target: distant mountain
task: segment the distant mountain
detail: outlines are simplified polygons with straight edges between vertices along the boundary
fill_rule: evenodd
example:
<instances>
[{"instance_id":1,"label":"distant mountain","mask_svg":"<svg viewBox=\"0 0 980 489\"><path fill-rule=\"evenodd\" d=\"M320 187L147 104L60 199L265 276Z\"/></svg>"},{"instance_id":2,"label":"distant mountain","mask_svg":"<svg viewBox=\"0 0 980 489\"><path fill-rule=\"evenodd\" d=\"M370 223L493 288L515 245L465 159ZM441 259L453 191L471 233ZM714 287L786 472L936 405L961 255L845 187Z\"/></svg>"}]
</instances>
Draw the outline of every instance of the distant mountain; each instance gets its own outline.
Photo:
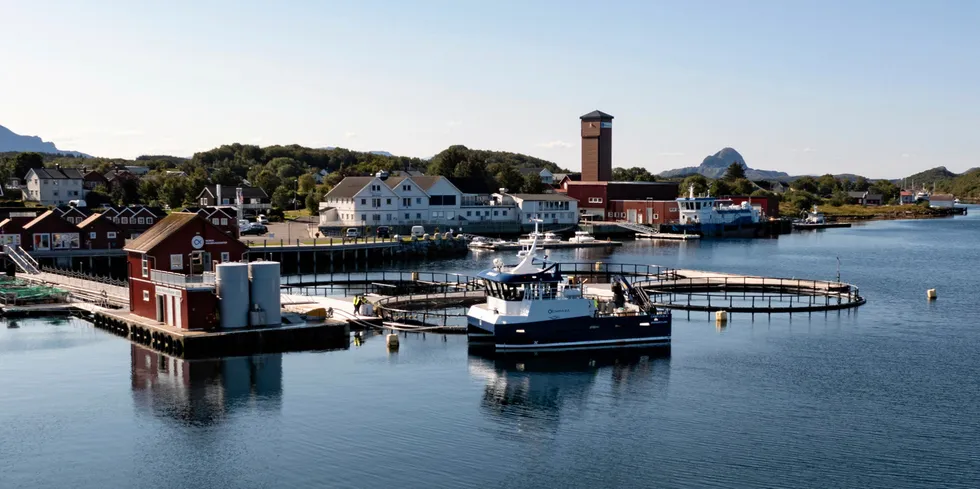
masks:
<instances>
[{"instance_id":1,"label":"distant mountain","mask_svg":"<svg viewBox=\"0 0 980 489\"><path fill-rule=\"evenodd\" d=\"M951 172L945 166L940 166L911 175L903 179L908 186L913 186L916 188L920 188L924 186L931 186L936 183L951 180L957 177L958 174Z\"/></svg>"},{"instance_id":2,"label":"distant mountain","mask_svg":"<svg viewBox=\"0 0 980 489\"><path fill-rule=\"evenodd\" d=\"M23 136L15 133L4 126L0 125L0 153L5 152L32 152L56 154L70 155L78 157L87 157L88 155L73 151L67 151L58 149L53 142L44 142L40 137L34 136Z\"/></svg>"},{"instance_id":3,"label":"distant mountain","mask_svg":"<svg viewBox=\"0 0 980 489\"><path fill-rule=\"evenodd\" d=\"M734 148L726 147L714 154L705 157L700 166L694 167L687 167L661 172L658 176L665 178L674 178L694 174L700 174L708 178L716 179L722 177L731 163L738 163L745 169L746 177L751 180L789 179L790 175L784 172L752 169L746 163L743 157Z\"/></svg>"},{"instance_id":4,"label":"distant mountain","mask_svg":"<svg viewBox=\"0 0 980 489\"><path fill-rule=\"evenodd\" d=\"M391 157L396 156L389 152L385 151L369 151L370 154L378 155L382 156Z\"/></svg>"}]
</instances>

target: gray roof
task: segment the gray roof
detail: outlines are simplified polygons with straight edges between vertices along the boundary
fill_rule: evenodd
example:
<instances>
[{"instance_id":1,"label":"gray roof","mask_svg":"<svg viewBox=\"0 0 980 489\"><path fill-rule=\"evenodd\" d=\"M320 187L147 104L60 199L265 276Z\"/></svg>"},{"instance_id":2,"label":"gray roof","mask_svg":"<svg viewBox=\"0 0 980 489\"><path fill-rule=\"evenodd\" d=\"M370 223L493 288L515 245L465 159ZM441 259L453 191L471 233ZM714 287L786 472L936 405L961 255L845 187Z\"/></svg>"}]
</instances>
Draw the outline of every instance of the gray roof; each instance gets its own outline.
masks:
<instances>
[{"instance_id":1,"label":"gray roof","mask_svg":"<svg viewBox=\"0 0 980 489\"><path fill-rule=\"evenodd\" d=\"M611 120L614 118L612 115L596 110L591 112L580 117L580 119L585 120L599 120L606 119Z\"/></svg>"},{"instance_id":2,"label":"gray roof","mask_svg":"<svg viewBox=\"0 0 980 489\"><path fill-rule=\"evenodd\" d=\"M347 199L352 198L371 181L376 177L346 177L328 192L324 198L333 199Z\"/></svg>"},{"instance_id":3,"label":"gray roof","mask_svg":"<svg viewBox=\"0 0 980 489\"><path fill-rule=\"evenodd\" d=\"M191 213L176 212L172 213L125 246L124 250L129 251L147 253L172 234L195 219L201 218L197 214Z\"/></svg>"},{"instance_id":4,"label":"gray roof","mask_svg":"<svg viewBox=\"0 0 980 489\"><path fill-rule=\"evenodd\" d=\"M84 177L79 170L72 168L59 169L45 168L35 168L33 170L40 179L81 179Z\"/></svg>"}]
</instances>

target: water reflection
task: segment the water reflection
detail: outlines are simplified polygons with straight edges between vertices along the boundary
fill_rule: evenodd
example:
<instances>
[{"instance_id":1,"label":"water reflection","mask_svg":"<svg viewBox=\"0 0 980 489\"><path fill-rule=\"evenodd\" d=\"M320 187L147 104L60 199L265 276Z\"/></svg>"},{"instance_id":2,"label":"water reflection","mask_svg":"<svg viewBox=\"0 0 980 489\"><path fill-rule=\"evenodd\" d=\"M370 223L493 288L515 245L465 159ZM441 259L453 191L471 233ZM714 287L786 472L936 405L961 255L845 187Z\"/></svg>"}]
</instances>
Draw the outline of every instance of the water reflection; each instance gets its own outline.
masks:
<instances>
[{"instance_id":1,"label":"water reflection","mask_svg":"<svg viewBox=\"0 0 980 489\"><path fill-rule=\"evenodd\" d=\"M655 347L538 354L501 354L483 350L470 350L468 366L470 375L486 380L481 407L490 418L515 430L506 432L514 435L555 432L564 412L577 412L584 407L597 389L608 389L607 395L616 398L636 392L643 392L645 396L658 396L666 392L670 366L670 348Z\"/></svg>"},{"instance_id":2,"label":"water reflection","mask_svg":"<svg viewBox=\"0 0 980 489\"><path fill-rule=\"evenodd\" d=\"M171 418L188 424L212 424L220 421L237 409L245 407L253 409L279 411L281 407L282 391L282 354L269 354L201 360L186 360L165 355L133 343L131 347L131 378L134 403L137 407L158 416Z\"/></svg>"}]
</instances>

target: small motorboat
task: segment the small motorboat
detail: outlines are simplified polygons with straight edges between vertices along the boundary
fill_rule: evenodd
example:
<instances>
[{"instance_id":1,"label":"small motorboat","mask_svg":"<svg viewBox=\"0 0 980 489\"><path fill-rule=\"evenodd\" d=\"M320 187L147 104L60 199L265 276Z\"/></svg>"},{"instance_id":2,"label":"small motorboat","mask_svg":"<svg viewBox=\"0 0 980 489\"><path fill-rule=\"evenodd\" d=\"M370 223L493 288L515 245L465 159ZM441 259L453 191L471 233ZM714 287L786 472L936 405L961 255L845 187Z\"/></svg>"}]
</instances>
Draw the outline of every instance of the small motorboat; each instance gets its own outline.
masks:
<instances>
[{"instance_id":1,"label":"small motorboat","mask_svg":"<svg viewBox=\"0 0 980 489\"><path fill-rule=\"evenodd\" d=\"M572 236L569 240L570 243L587 243L596 241L596 239L586 231L576 231L573 237Z\"/></svg>"}]
</instances>

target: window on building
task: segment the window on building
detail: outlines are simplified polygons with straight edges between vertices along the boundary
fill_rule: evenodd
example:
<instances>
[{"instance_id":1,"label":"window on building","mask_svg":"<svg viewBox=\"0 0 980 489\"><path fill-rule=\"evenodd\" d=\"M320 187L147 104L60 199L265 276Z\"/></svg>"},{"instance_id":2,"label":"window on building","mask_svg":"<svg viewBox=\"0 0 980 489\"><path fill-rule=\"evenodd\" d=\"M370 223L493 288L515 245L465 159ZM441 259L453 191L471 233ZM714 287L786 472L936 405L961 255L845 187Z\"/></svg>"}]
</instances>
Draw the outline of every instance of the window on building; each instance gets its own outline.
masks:
<instances>
[{"instance_id":1,"label":"window on building","mask_svg":"<svg viewBox=\"0 0 980 489\"><path fill-rule=\"evenodd\" d=\"M366 205L367 202L366 199L362 198L361 201L361 205Z\"/></svg>"},{"instance_id":2,"label":"window on building","mask_svg":"<svg viewBox=\"0 0 980 489\"><path fill-rule=\"evenodd\" d=\"M229 262L230 260L230 253L228 252L221 252L220 256L221 260L221 262Z\"/></svg>"},{"instance_id":3,"label":"window on building","mask_svg":"<svg viewBox=\"0 0 980 489\"><path fill-rule=\"evenodd\" d=\"M116 232L107 232L107 238L111 239L115 239L116 237Z\"/></svg>"},{"instance_id":4,"label":"window on building","mask_svg":"<svg viewBox=\"0 0 980 489\"><path fill-rule=\"evenodd\" d=\"M653 214L653 219L655 220L659 219L659 215L657 214Z\"/></svg>"},{"instance_id":5,"label":"window on building","mask_svg":"<svg viewBox=\"0 0 980 489\"><path fill-rule=\"evenodd\" d=\"M376 222L380 222L381 220L381 215L379 214L373 214L372 216L372 220Z\"/></svg>"},{"instance_id":6,"label":"window on building","mask_svg":"<svg viewBox=\"0 0 980 489\"><path fill-rule=\"evenodd\" d=\"M402 201L402 205L405 207L410 207L411 205L411 198L403 198Z\"/></svg>"},{"instance_id":7,"label":"window on building","mask_svg":"<svg viewBox=\"0 0 980 489\"><path fill-rule=\"evenodd\" d=\"M418 197L416 199L416 204L421 204L422 202L422 198Z\"/></svg>"},{"instance_id":8,"label":"window on building","mask_svg":"<svg viewBox=\"0 0 980 489\"><path fill-rule=\"evenodd\" d=\"M493 214L494 216L498 216L499 215L499 211L495 210L494 209Z\"/></svg>"},{"instance_id":9,"label":"window on building","mask_svg":"<svg viewBox=\"0 0 980 489\"><path fill-rule=\"evenodd\" d=\"M215 225L219 225L220 221L220 219L218 218L212 218L212 223Z\"/></svg>"},{"instance_id":10,"label":"window on building","mask_svg":"<svg viewBox=\"0 0 980 489\"><path fill-rule=\"evenodd\" d=\"M138 217L137 220L138 224L145 224L145 219L142 217Z\"/></svg>"},{"instance_id":11,"label":"window on building","mask_svg":"<svg viewBox=\"0 0 980 489\"><path fill-rule=\"evenodd\" d=\"M149 217L148 216L145 220L147 225L152 225L153 223L153 218Z\"/></svg>"},{"instance_id":12,"label":"window on building","mask_svg":"<svg viewBox=\"0 0 980 489\"><path fill-rule=\"evenodd\" d=\"M386 205L391 205L392 200L389 198L387 198L386 201Z\"/></svg>"},{"instance_id":13,"label":"window on building","mask_svg":"<svg viewBox=\"0 0 980 489\"><path fill-rule=\"evenodd\" d=\"M149 277L149 262L147 257L145 254L142 256L141 265L141 275L144 279L145 278Z\"/></svg>"},{"instance_id":14,"label":"window on building","mask_svg":"<svg viewBox=\"0 0 980 489\"><path fill-rule=\"evenodd\" d=\"M472 213L472 211L467 211L466 215L467 217L471 217Z\"/></svg>"},{"instance_id":15,"label":"window on building","mask_svg":"<svg viewBox=\"0 0 980 489\"><path fill-rule=\"evenodd\" d=\"M222 226L227 226L228 224L228 219L226 218L221 218L220 221Z\"/></svg>"},{"instance_id":16,"label":"window on building","mask_svg":"<svg viewBox=\"0 0 980 489\"><path fill-rule=\"evenodd\" d=\"M367 219L366 214L361 214L361 221L366 221Z\"/></svg>"},{"instance_id":17,"label":"window on building","mask_svg":"<svg viewBox=\"0 0 980 489\"><path fill-rule=\"evenodd\" d=\"M202 197L200 200L200 204L203 205L208 205L208 200L206 197Z\"/></svg>"},{"instance_id":18,"label":"window on building","mask_svg":"<svg viewBox=\"0 0 980 489\"><path fill-rule=\"evenodd\" d=\"M148 290L144 290L142 293L143 299L144 301L149 302L150 300L150 295Z\"/></svg>"},{"instance_id":19,"label":"window on building","mask_svg":"<svg viewBox=\"0 0 980 489\"><path fill-rule=\"evenodd\" d=\"M404 217L406 220L410 220L410 214L405 212Z\"/></svg>"},{"instance_id":20,"label":"window on building","mask_svg":"<svg viewBox=\"0 0 980 489\"><path fill-rule=\"evenodd\" d=\"M89 238L92 239L96 239L97 233L95 232L90 232L89 234Z\"/></svg>"},{"instance_id":21,"label":"window on building","mask_svg":"<svg viewBox=\"0 0 980 489\"><path fill-rule=\"evenodd\" d=\"M121 219L121 223L124 224L129 224L129 218L125 217L122 217Z\"/></svg>"},{"instance_id":22,"label":"window on building","mask_svg":"<svg viewBox=\"0 0 980 489\"><path fill-rule=\"evenodd\" d=\"M421 213L416 213L416 219L418 220L422 219L422 217Z\"/></svg>"},{"instance_id":23,"label":"window on building","mask_svg":"<svg viewBox=\"0 0 980 489\"><path fill-rule=\"evenodd\" d=\"M172 271L176 270L177 271L183 270L183 259L182 261L183 256L180 254L170 254L170 270Z\"/></svg>"},{"instance_id":24,"label":"window on building","mask_svg":"<svg viewBox=\"0 0 980 489\"><path fill-rule=\"evenodd\" d=\"M596 203L601 204L603 201L604 200L600 197L591 197L587 199L589 203Z\"/></svg>"}]
</instances>

